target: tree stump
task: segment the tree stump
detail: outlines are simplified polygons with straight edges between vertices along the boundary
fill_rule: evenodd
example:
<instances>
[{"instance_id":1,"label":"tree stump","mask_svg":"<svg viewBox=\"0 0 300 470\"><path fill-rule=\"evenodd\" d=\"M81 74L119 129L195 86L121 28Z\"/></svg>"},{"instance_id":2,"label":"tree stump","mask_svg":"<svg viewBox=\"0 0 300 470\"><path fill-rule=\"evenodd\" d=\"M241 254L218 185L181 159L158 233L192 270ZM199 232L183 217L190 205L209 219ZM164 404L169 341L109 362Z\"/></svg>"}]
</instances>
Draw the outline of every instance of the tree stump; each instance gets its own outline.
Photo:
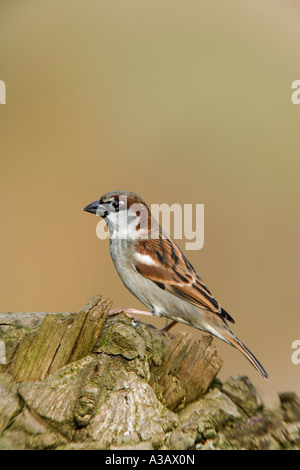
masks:
<instances>
[{"instance_id":1,"label":"tree stump","mask_svg":"<svg viewBox=\"0 0 300 470\"><path fill-rule=\"evenodd\" d=\"M212 342L212 336L203 335L201 340L197 341L192 341L192 335L185 331L181 331L175 335L166 351L162 365L153 378L151 382L152 386L163 402L168 408L177 411L206 392L220 370L223 363L222 359L217 356L217 352Z\"/></svg>"},{"instance_id":2,"label":"tree stump","mask_svg":"<svg viewBox=\"0 0 300 470\"><path fill-rule=\"evenodd\" d=\"M0 314L0 343L4 352L0 369L0 449L150 449L171 450L204 449L297 449L300 445L300 400L295 394L286 392L280 394L280 408L275 410L266 408L254 387L246 377L234 376L223 383L216 378L222 364L210 336L204 336L196 342L184 329L172 337L143 322L137 325L124 315L108 316L111 301L95 295L79 312L52 314L32 312Z\"/></svg>"}]
</instances>

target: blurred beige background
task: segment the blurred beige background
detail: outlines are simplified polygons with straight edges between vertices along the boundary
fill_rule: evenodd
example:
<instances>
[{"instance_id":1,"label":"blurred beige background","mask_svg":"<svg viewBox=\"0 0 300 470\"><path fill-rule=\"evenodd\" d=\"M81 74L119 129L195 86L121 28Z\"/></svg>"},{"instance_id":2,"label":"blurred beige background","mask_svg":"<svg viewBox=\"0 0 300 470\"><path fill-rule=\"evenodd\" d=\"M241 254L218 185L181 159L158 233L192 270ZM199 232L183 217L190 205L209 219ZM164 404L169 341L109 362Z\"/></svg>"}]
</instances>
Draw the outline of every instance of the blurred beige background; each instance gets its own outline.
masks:
<instances>
[{"instance_id":1,"label":"blurred beige background","mask_svg":"<svg viewBox=\"0 0 300 470\"><path fill-rule=\"evenodd\" d=\"M8 104L0 106L0 199L1 222L0 237L0 311L55 311L78 310L95 292L113 298L115 306L142 306L122 285L110 260L107 241L96 238L97 219L82 211L83 207L108 190L127 189L138 193L149 203L205 203L205 242L202 250L186 252L188 257L222 305L236 320L234 331L258 357L270 374L270 382L264 381L239 352L215 339L215 344L224 361L221 378L234 374L247 374L266 399L276 403L276 392L291 389L300 392L300 365L292 365L292 342L300 337L299 304L299 182L300 160L299 143L300 107L291 103L291 82L300 78L299 41L300 4L297 0L189 1L169 0L44 0L0 0L0 79L6 82ZM161 327L165 321L143 318ZM199 332L190 329L197 338Z\"/></svg>"}]
</instances>

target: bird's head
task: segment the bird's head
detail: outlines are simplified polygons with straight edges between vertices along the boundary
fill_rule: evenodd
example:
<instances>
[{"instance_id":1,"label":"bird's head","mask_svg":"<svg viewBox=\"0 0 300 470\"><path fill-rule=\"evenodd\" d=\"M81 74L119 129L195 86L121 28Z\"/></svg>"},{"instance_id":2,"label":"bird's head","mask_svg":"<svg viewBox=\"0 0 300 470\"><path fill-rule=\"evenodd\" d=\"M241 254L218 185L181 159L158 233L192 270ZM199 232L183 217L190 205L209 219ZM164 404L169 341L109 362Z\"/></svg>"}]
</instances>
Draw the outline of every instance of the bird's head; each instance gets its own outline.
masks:
<instances>
[{"instance_id":1,"label":"bird's head","mask_svg":"<svg viewBox=\"0 0 300 470\"><path fill-rule=\"evenodd\" d=\"M151 214L148 207L141 197L134 193L127 191L113 191L105 194L84 208L84 211L92 213L101 217L105 220L108 226L110 234L110 238L126 238L130 239L143 238L148 238L148 234L151 229Z\"/></svg>"}]
</instances>

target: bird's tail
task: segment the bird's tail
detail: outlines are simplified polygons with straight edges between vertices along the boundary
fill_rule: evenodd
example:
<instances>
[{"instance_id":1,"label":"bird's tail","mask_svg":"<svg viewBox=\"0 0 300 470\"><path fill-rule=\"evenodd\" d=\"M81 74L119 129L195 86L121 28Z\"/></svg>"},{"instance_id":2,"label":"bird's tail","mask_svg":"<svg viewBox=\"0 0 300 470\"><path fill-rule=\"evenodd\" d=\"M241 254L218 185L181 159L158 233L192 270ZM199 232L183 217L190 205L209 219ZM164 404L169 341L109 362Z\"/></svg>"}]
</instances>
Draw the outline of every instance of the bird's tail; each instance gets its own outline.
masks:
<instances>
[{"instance_id":1,"label":"bird's tail","mask_svg":"<svg viewBox=\"0 0 300 470\"><path fill-rule=\"evenodd\" d=\"M222 334L224 341L228 343L242 352L242 353L250 362L256 369L264 378L268 379L268 374L264 368L258 360L250 350L236 337L232 331L228 328L227 330L223 329Z\"/></svg>"}]
</instances>

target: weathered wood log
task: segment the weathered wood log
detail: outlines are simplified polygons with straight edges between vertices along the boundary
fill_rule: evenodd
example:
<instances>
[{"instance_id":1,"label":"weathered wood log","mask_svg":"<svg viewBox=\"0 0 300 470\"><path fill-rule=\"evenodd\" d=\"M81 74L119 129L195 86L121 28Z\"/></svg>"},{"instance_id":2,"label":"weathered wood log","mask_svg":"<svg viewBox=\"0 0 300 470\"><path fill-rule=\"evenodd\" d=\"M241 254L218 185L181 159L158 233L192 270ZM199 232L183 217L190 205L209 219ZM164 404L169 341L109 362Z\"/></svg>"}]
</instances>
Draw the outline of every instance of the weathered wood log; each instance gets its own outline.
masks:
<instances>
[{"instance_id":1,"label":"weathered wood log","mask_svg":"<svg viewBox=\"0 0 300 470\"><path fill-rule=\"evenodd\" d=\"M218 357L210 335L196 341L184 330L171 337L144 323L136 324L122 314L112 317L107 315L111 302L96 295L81 311L59 314L34 313L20 314L0 314L0 340L5 346L7 363L2 365L0 371L0 449L173 449L296 449L300 447L300 400L294 393L280 393L280 408L273 410L267 408L247 377L231 377L225 384L216 378L223 361Z\"/></svg>"},{"instance_id":2,"label":"weathered wood log","mask_svg":"<svg viewBox=\"0 0 300 470\"><path fill-rule=\"evenodd\" d=\"M26 381L35 381L42 380L67 364L75 361L91 353L96 343L107 314L112 302L108 300L104 300L99 296L95 296L77 313L71 313L67 315L53 314L46 315L39 327L22 338L13 356L8 369L12 376L13 380L17 382Z\"/></svg>"}]
</instances>

